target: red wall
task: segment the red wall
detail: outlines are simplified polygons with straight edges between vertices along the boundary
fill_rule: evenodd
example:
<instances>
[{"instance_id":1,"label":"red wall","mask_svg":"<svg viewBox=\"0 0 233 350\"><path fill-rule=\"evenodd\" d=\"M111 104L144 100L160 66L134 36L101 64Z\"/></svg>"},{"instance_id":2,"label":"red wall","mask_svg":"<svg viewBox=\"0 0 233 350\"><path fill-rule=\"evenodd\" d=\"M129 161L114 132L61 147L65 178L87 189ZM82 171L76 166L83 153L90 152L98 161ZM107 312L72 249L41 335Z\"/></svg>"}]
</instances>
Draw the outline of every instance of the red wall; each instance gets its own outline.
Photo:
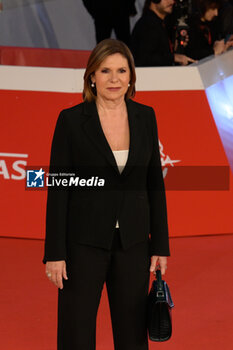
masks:
<instances>
[{"instance_id":1,"label":"red wall","mask_svg":"<svg viewBox=\"0 0 233 350\"><path fill-rule=\"evenodd\" d=\"M173 167L169 164L165 165L168 171L166 178L169 226L171 236L180 236L218 234L233 233L233 223L230 218L233 211L232 183L233 175L230 174L231 185L230 190L182 190L169 182L169 177L177 170L182 169L180 174L189 185L195 183L196 175L200 170L208 174L207 182L215 179L215 170L228 165L227 159L205 95L204 91L172 91L138 92L136 96L137 101L154 107L158 123L160 141L163 146L163 159L169 156L171 160L179 160ZM20 175L20 171L13 170L18 160L24 162L17 165L24 170L26 165L39 167L48 166L51 141L56 120L60 110L81 102L81 94L25 91L12 91L0 90L0 103L1 107L0 124L0 153L27 154L27 159L19 156L11 157L0 155L0 209L1 215L0 236L44 238L45 227L46 191L25 189L25 179L17 179Z\"/></svg>"}]
</instances>

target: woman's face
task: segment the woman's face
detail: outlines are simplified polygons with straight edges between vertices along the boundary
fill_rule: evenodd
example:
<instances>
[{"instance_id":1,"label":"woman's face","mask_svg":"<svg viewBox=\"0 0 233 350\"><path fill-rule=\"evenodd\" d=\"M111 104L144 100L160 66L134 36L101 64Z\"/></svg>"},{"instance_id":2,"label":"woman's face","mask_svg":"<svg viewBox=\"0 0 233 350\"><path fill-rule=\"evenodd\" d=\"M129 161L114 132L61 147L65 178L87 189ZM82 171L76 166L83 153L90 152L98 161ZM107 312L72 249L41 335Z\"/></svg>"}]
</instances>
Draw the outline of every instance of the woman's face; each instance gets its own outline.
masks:
<instances>
[{"instance_id":1,"label":"woman's face","mask_svg":"<svg viewBox=\"0 0 233 350\"><path fill-rule=\"evenodd\" d=\"M92 76L91 78L92 82L96 84L97 98L100 98L104 100L110 100L115 101L120 99L124 99L124 97L128 89L128 85L130 80L130 71L127 59L119 53L117 53L107 57L101 64Z\"/></svg>"},{"instance_id":2,"label":"woman's face","mask_svg":"<svg viewBox=\"0 0 233 350\"><path fill-rule=\"evenodd\" d=\"M218 16L218 8L210 8L205 12L204 16L204 20L207 21L211 21L215 18L214 17Z\"/></svg>"}]
</instances>

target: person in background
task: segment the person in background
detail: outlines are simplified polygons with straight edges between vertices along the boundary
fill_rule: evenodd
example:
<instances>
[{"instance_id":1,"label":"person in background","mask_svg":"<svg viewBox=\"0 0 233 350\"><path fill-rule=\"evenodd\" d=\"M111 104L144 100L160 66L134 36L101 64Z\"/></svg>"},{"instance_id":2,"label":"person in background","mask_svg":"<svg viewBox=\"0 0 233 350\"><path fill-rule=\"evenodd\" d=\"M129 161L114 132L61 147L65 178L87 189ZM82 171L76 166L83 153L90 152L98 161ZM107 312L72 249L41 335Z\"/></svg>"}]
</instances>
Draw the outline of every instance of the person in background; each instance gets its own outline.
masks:
<instances>
[{"instance_id":1,"label":"person in background","mask_svg":"<svg viewBox=\"0 0 233 350\"><path fill-rule=\"evenodd\" d=\"M216 18L218 15L219 8L221 4L221 0L197 0L196 5L197 13L192 16L189 21L189 41L185 51L187 55L191 55L195 59L199 60L211 55L218 55L223 53L229 47L225 45L224 39L222 39L222 35Z\"/></svg>"},{"instance_id":2,"label":"person in background","mask_svg":"<svg viewBox=\"0 0 233 350\"><path fill-rule=\"evenodd\" d=\"M130 38L130 16L136 15L135 0L97 0L99 1L91 0L83 0L84 5L93 18L95 27L96 39L97 43L103 40L111 37L112 30L114 30L117 39L121 40L128 45Z\"/></svg>"},{"instance_id":3,"label":"person in background","mask_svg":"<svg viewBox=\"0 0 233 350\"><path fill-rule=\"evenodd\" d=\"M164 21L167 16L172 13L174 2L174 0L146 0L142 17L138 21L133 29L130 48L134 56L136 66L140 66L144 67L149 66L170 66L175 64L186 65L195 61L191 58L181 54L174 53L173 46L169 37Z\"/></svg>"},{"instance_id":4,"label":"person in background","mask_svg":"<svg viewBox=\"0 0 233 350\"><path fill-rule=\"evenodd\" d=\"M219 10L219 23L220 29L222 36L227 44L226 46L228 46L233 39L233 2L231 3L227 0L223 0L222 3L222 4Z\"/></svg>"}]
</instances>

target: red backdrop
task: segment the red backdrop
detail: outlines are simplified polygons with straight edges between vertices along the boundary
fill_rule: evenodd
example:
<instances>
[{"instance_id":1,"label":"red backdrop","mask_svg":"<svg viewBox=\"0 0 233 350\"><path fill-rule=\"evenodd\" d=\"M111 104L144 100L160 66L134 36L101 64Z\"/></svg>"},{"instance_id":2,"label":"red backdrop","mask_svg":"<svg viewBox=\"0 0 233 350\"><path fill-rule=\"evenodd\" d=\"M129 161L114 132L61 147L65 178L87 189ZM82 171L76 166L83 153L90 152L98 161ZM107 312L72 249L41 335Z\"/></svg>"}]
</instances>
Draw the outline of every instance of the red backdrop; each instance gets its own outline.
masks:
<instances>
[{"instance_id":1,"label":"red backdrop","mask_svg":"<svg viewBox=\"0 0 233 350\"><path fill-rule=\"evenodd\" d=\"M1 137L0 142L0 205L1 217L0 236L43 238L45 233L45 221L46 191L26 190L23 170L27 166L48 166L51 141L56 121L60 110L81 102L81 94L73 93L65 93L0 90L1 115L0 122ZM154 108L157 117L160 141L163 147L161 156L163 160L179 160L173 167L170 163L165 165L169 173L173 168L189 166L195 167L200 166L223 166L228 164L204 91L172 91L138 92L135 99L139 102L150 105ZM231 187L228 191L215 191L203 190L199 191L167 190L168 213L170 233L171 236L184 236L233 233L233 223L230 219L233 211L232 191L232 174L230 174Z\"/></svg>"}]
</instances>

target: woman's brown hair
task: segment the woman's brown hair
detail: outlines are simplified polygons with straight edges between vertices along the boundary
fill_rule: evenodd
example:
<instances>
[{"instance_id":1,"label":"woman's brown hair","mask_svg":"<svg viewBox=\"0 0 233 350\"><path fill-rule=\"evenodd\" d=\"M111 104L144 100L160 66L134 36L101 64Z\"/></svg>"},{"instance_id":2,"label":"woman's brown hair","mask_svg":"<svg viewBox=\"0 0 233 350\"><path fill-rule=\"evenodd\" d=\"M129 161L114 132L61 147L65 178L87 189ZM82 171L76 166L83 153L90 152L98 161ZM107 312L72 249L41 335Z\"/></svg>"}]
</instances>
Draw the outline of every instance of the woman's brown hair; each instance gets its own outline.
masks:
<instances>
[{"instance_id":1,"label":"woman's brown hair","mask_svg":"<svg viewBox=\"0 0 233 350\"><path fill-rule=\"evenodd\" d=\"M105 39L98 44L93 50L89 58L84 76L83 100L90 102L95 100L97 95L96 88L91 86L92 82L91 77L99 67L102 62L109 56L118 53L127 59L130 71L130 85L125 96L126 99L128 99L135 96L135 87L136 77L134 61L133 57L128 47L122 42L118 40L112 39Z\"/></svg>"},{"instance_id":2,"label":"woman's brown hair","mask_svg":"<svg viewBox=\"0 0 233 350\"><path fill-rule=\"evenodd\" d=\"M208 11L210 9L219 9L221 7L222 1L223 0L196 0L195 3L200 16L204 16L207 10Z\"/></svg>"}]
</instances>

